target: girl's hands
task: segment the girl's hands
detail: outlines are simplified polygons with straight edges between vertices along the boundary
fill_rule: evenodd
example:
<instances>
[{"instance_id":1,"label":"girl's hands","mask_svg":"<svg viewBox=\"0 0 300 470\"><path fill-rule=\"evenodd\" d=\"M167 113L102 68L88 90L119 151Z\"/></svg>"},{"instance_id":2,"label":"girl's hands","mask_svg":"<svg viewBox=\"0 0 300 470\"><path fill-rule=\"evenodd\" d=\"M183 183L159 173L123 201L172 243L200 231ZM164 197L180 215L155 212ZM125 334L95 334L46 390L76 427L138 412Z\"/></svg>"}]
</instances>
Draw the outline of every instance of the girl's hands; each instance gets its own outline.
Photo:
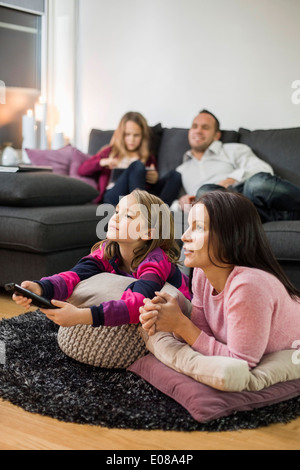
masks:
<instances>
[{"instance_id":1,"label":"girl's hands","mask_svg":"<svg viewBox=\"0 0 300 470\"><path fill-rule=\"evenodd\" d=\"M53 310L49 309L40 309L49 319L60 326L68 327L77 325L78 324L85 324L92 325L93 321L91 312L91 308L78 308L66 302L56 301L58 300L52 300L51 303L58 308ZM41 286L37 283L30 281L24 281L21 285L23 288L27 289L36 294L42 296L43 292ZM28 309L31 307L32 300L15 293L11 296L15 303Z\"/></svg>"},{"instance_id":2,"label":"girl's hands","mask_svg":"<svg viewBox=\"0 0 300 470\"><path fill-rule=\"evenodd\" d=\"M146 176L146 182L149 184L156 184L159 179L159 175L155 168L155 165L152 164L148 170L147 169Z\"/></svg>"},{"instance_id":3,"label":"girl's hands","mask_svg":"<svg viewBox=\"0 0 300 470\"><path fill-rule=\"evenodd\" d=\"M102 158L99 162L100 167L104 167L112 170L113 169L117 167L118 163L118 159L117 158L113 158L110 157L106 158Z\"/></svg>"},{"instance_id":4,"label":"girl's hands","mask_svg":"<svg viewBox=\"0 0 300 470\"><path fill-rule=\"evenodd\" d=\"M41 286L37 283L30 281L24 281L20 286L36 294L41 296L43 292ZM14 293L12 297L13 301L17 304L27 309L30 309L32 301L32 299L28 299L28 298L16 293Z\"/></svg>"},{"instance_id":5,"label":"girl's hands","mask_svg":"<svg viewBox=\"0 0 300 470\"><path fill-rule=\"evenodd\" d=\"M78 308L71 304L66 302L56 301L58 300L52 300L51 303L57 308L53 310L51 309L40 309L48 318L58 325L62 327L69 327L81 324L92 325L93 323L92 314L90 308Z\"/></svg>"}]
</instances>

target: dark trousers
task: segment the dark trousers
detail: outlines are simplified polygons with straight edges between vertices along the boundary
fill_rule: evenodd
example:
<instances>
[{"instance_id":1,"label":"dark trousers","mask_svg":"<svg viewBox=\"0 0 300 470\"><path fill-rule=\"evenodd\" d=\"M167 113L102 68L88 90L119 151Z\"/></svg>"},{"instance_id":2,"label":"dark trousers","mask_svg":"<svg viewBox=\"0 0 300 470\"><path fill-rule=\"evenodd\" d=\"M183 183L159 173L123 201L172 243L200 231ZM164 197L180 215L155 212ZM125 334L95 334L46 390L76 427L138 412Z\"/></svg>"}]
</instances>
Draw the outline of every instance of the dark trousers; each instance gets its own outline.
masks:
<instances>
[{"instance_id":1,"label":"dark trousers","mask_svg":"<svg viewBox=\"0 0 300 470\"><path fill-rule=\"evenodd\" d=\"M147 190L151 193L161 198L166 204L171 205L172 203L177 197L181 188L181 175L174 170L170 172L164 177L158 181L155 185L148 185L146 181L146 175L147 171L144 164L139 161L135 161L120 175L115 184L114 187L106 191L103 198L103 203L115 205L116 207L119 202L120 198L129 194L136 189Z\"/></svg>"},{"instance_id":2,"label":"dark trousers","mask_svg":"<svg viewBox=\"0 0 300 470\"><path fill-rule=\"evenodd\" d=\"M157 182L156 184L151 186L153 187L148 191L157 196L170 206L173 202L173 201L177 199L182 186L181 174L175 170L171 171Z\"/></svg>"},{"instance_id":3,"label":"dark trousers","mask_svg":"<svg viewBox=\"0 0 300 470\"><path fill-rule=\"evenodd\" d=\"M300 188L292 183L279 177L266 173L258 173L247 180L243 183L238 184L228 188L243 194L254 203L259 213L263 223L272 221L287 220L300 220ZM208 184L200 187L195 198L197 199L204 193L218 189L224 189L223 187L215 184Z\"/></svg>"}]
</instances>

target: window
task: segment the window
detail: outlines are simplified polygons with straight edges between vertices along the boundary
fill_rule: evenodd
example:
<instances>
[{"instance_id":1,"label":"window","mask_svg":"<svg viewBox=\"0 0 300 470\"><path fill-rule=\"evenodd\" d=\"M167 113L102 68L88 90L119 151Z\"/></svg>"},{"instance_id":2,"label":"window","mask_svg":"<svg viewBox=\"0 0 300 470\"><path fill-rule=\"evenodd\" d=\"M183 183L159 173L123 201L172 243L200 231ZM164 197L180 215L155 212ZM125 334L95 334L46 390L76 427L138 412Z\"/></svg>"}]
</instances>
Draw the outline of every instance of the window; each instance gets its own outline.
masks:
<instances>
[{"instance_id":1,"label":"window","mask_svg":"<svg viewBox=\"0 0 300 470\"><path fill-rule=\"evenodd\" d=\"M7 87L16 87L36 89L41 89L41 18L40 16L3 7L0 7L0 50L1 78L5 83Z\"/></svg>"},{"instance_id":2,"label":"window","mask_svg":"<svg viewBox=\"0 0 300 470\"><path fill-rule=\"evenodd\" d=\"M5 142L11 142L15 148L22 148L22 116L29 109L34 109L34 105L41 93L41 61L42 53L41 49L42 41L42 15L3 6L0 6L0 82L5 84L5 88L6 100L5 104L0 104L0 147Z\"/></svg>"}]
</instances>

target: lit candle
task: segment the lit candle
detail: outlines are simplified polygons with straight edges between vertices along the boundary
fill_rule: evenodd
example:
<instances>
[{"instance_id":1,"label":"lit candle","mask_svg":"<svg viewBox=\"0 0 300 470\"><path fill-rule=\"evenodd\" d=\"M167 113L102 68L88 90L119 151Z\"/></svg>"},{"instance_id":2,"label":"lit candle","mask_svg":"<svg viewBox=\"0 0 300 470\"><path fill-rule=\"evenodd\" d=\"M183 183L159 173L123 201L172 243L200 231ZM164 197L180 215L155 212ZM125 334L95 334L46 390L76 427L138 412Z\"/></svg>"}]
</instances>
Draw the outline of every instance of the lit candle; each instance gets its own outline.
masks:
<instances>
[{"instance_id":1,"label":"lit candle","mask_svg":"<svg viewBox=\"0 0 300 470\"><path fill-rule=\"evenodd\" d=\"M35 149L36 147L36 132L35 119L33 113L31 109L27 111L27 114L22 117L22 130L23 142L22 146L23 162L26 163L30 163L26 150L25 151L26 148L31 149Z\"/></svg>"},{"instance_id":2,"label":"lit candle","mask_svg":"<svg viewBox=\"0 0 300 470\"><path fill-rule=\"evenodd\" d=\"M38 137L38 147L43 150L47 149L48 148L47 137L46 127L47 121L47 107L46 100L42 97L40 97L38 103L36 103L35 108L35 118L37 123Z\"/></svg>"},{"instance_id":3,"label":"lit candle","mask_svg":"<svg viewBox=\"0 0 300 470\"><path fill-rule=\"evenodd\" d=\"M55 150L62 148L65 144L64 134L63 133L61 130L60 126L56 126L54 136L53 134L52 143L52 149Z\"/></svg>"}]
</instances>

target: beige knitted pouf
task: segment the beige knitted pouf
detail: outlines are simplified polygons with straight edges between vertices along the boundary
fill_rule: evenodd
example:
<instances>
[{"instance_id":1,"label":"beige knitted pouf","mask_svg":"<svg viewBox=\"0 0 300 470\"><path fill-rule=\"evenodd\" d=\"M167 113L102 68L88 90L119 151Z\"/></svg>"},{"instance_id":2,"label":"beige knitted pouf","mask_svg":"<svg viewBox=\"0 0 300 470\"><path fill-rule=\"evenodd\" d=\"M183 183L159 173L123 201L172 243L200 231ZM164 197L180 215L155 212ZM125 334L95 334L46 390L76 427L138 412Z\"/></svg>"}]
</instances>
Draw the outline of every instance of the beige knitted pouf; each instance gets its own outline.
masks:
<instances>
[{"instance_id":1,"label":"beige knitted pouf","mask_svg":"<svg viewBox=\"0 0 300 470\"><path fill-rule=\"evenodd\" d=\"M99 327L95 328L87 325L79 325L71 327L60 327L58 334L58 344L62 351L68 356L80 362L90 365L103 368L127 368L138 359L148 353L144 341L140 332L141 325L124 325L116 327ZM72 295L68 301L78 307L90 307L94 305L99 305L103 302L120 299L124 291L131 284L136 281L135 279L108 273L102 273L91 278L81 282L75 289ZM165 284L163 290L178 298L181 308L186 315L190 315L191 304L177 289L169 284Z\"/></svg>"},{"instance_id":2,"label":"beige knitted pouf","mask_svg":"<svg viewBox=\"0 0 300 470\"><path fill-rule=\"evenodd\" d=\"M70 357L80 362L90 365L103 368L127 368L137 360L148 352L144 342L138 330L140 325L124 325L117 327L100 327L96 328L86 325L80 325L68 328L60 328L58 335L58 343L62 351Z\"/></svg>"}]
</instances>

